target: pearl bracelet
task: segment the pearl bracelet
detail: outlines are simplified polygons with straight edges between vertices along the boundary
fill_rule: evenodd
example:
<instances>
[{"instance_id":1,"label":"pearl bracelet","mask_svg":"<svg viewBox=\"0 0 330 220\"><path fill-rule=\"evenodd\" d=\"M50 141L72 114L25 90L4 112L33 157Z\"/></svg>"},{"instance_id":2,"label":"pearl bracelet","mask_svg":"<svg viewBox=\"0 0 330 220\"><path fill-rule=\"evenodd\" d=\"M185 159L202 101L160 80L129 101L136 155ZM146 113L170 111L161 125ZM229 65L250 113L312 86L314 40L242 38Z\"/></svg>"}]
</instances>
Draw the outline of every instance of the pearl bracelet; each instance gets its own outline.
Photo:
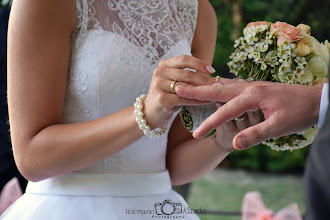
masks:
<instances>
[{"instance_id":1,"label":"pearl bracelet","mask_svg":"<svg viewBox=\"0 0 330 220\"><path fill-rule=\"evenodd\" d=\"M168 124L167 124L162 128L159 130L151 130L150 126L145 123L147 123L145 119L143 118L144 114L142 111L143 107L143 103L146 97L146 95L142 94L140 97L136 98L136 101L134 105L134 113L136 117L136 122L138 123L139 127L143 132L146 136L147 135L152 138L160 138L160 136L164 135L167 130Z\"/></svg>"}]
</instances>

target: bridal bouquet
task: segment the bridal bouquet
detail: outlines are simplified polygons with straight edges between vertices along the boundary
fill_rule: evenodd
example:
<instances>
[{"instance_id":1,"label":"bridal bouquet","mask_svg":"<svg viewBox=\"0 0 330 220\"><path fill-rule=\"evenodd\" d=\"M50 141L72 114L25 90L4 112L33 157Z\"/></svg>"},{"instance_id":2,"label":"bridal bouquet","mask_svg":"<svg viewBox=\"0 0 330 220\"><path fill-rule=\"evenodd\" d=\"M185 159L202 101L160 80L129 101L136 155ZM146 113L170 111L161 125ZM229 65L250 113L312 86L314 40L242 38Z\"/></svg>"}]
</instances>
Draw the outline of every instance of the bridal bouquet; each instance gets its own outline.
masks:
<instances>
[{"instance_id":1,"label":"bridal bouquet","mask_svg":"<svg viewBox=\"0 0 330 220\"><path fill-rule=\"evenodd\" d=\"M259 22L250 22L244 29L243 36L236 40L234 46L236 49L230 56L231 61L228 64L231 73L239 77L252 81L270 81L289 84L295 84L313 86L322 86L324 82L328 81L328 73L330 45L328 41L321 43L309 34L311 29L308 25L301 24L295 27L284 22L271 23L264 21ZM269 140L263 143L275 150L290 150L299 149L311 144L316 133L316 126L300 133ZM199 107L184 107L181 112L181 117L185 127L192 131L199 126L201 122L218 109L212 104L202 109Z\"/></svg>"},{"instance_id":2,"label":"bridal bouquet","mask_svg":"<svg viewBox=\"0 0 330 220\"><path fill-rule=\"evenodd\" d=\"M236 40L234 46L236 49L230 56L231 61L228 64L231 73L248 80L253 81L270 81L289 84L295 84L313 86L322 86L328 79L329 54L330 46L329 42L320 43L315 38L310 35L311 28L307 25L301 24L295 27L284 22L271 23L264 21L260 22L251 22L245 27L243 32L244 36ZM300 133L281 137L269 140L263 143L275 150L290 150L299 149L311 144L316 133L316 126Z\"/></svg>"}]
</instances>

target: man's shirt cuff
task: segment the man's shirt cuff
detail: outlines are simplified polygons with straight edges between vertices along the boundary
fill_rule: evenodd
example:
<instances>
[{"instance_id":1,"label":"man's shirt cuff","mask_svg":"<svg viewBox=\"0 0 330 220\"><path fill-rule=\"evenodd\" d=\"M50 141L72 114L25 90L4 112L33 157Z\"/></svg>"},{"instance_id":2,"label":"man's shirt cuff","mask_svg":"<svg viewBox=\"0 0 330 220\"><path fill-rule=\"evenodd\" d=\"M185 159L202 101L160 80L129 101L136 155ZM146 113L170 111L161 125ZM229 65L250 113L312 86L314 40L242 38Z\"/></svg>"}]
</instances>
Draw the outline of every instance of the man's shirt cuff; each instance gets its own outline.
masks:
<instances>
[{"instance_id":1,"label":"man's shirt cuff","mask_svg":"<svg viewBox=\"0 0 330 220\"><path fill-rule=\"evenodd\" d=\"M324 83L322 91L320 106L319 117L318 124L318 128L319 128L323 125L325 118L329 103L329 96L328 98L329 92L329 85L328 83Z\"/></svg>"}]
</instances>

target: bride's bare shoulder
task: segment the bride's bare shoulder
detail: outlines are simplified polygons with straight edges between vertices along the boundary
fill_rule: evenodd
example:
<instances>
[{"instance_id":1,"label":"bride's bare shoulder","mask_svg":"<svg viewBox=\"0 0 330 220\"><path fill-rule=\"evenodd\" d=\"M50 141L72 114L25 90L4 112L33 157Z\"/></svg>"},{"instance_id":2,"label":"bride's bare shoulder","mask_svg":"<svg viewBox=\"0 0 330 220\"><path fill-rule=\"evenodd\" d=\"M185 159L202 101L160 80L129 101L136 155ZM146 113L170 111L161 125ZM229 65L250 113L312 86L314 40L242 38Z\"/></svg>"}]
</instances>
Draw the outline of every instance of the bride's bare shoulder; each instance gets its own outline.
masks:
<instances>
[{"instance_id":1,"label":"bride's bare shoulder","mask_svg":"<svg viewBox=\"0 0 330 220\"><path fill-rule=\"evenodd\" d=\"M29 1L25 0L14 0L12 6L10 18L10 22L14 23L19 26L20 25L25 25L31 23L42 26L42 24L48 25L52 24L55 25L59 25L65 30L69 29L74 31L76 19L76 0L55 0L57 1L49 0L33 0Z\"/></svg>"}]
</instances>

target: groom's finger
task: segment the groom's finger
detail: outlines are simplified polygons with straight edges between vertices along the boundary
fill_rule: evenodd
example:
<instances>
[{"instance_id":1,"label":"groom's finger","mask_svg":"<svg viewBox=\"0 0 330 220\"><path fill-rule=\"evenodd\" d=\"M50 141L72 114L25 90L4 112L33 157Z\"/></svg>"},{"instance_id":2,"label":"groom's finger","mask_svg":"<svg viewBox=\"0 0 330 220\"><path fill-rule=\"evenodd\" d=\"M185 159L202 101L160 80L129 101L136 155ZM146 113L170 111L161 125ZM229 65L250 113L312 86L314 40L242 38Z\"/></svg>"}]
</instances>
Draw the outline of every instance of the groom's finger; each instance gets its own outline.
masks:
<instances>
[{"instance_id":1,"label":"groom's finger","mask_svg":"<svg viewBox=\"0 0 330 220\"><path fill-rule=\"evenodd\" d=\"M184 85L180 85L176 86L175 92L182 98L199 100L204 101L212 101L227 102L232 99L238 96L242 93L244 92L245 88L244 86L239 84L234 84L236 85L228 85L206 86L198 86Z\"/></svg>"},{"instance_id":2,"label":"groom's finger","mask_svg":"<svg viewBox=\"0 0 330 220\"><path fill-rule=\"evenodd\" d=\"M218 81L220 83L224 85L232 84L243 83L248 83L248 81L240 78L230 79L222 77L220 77Z\"/></svg>"},{"instance_id":3,"label":"groom's finger","mask_svg":"<svg viewBox=\"0 0 330 220\"><path fill-rule=\"evenodd\" d=\"M214 129L229 121L234 119L249 111L254 111L258 109L258 103L252 99L242 95L243 96L238 96L219 108L218 110L205 120L193 134L194 138L201 138L207 135L208 134Z\"/></svg>"},{"instance_id":4,"label":"groom's finger","mask_svg":"<svg viewBox=\"0 0 330 220\"><path fill-rule=\"evenodd\" d=\"M276 116L275 118L274 116L269 118L265 121L254 126L248 128L242 131L235 136L233 140L233 145L235 149L239 150L243 150L249 148L269 139L273 137L276 135L274 129L277 126L273 126L276 124Z\"/></svg>"}]
</instances>

